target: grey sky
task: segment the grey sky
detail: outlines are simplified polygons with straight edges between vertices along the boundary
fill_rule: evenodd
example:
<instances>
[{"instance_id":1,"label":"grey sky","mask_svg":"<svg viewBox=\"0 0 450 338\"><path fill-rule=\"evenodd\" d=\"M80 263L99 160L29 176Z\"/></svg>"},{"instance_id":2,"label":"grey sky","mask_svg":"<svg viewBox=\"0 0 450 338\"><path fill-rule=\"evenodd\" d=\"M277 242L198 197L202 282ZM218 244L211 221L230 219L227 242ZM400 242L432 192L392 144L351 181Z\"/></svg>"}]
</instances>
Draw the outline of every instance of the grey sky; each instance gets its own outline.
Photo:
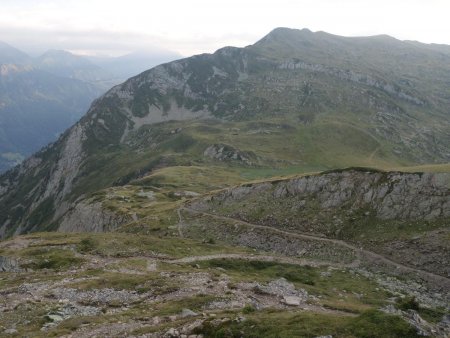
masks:
<instances>
[{"instance_id":1,"label":"grey sky","mask_svg":"<svg viewBox=\"0 0 450 338\"><path fill-rule=\"evenodd\" d=\"M450 10L450 0L298 0L262 0L256 1L234 0L183 0L166 0L162 1L140 0L0 0L0 39L28 52L37 53L53 48L70 50L78 53L119 55L135 50L172 50L186 56L204 52L211 52L225 45L245 46L254 42L276 27L308 28L314 31L322 30L335 34L349 36L388 34L400 39L418 40L422 42L450 44L450 21L448 17Z\"/></svg>"}]
</instances>

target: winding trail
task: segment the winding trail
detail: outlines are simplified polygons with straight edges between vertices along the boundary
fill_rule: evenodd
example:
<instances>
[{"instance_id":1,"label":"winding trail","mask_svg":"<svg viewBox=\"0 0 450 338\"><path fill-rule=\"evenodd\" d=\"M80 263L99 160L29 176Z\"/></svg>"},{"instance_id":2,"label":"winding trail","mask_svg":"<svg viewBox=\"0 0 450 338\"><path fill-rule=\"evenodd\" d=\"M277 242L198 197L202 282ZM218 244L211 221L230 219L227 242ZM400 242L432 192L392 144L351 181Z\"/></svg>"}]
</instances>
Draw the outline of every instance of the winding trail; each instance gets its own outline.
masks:
<instances>
[{"instance_id":1,"label":"winding trail","mask_svg":"<svg viewBox=\"0 0 450 338\"><path fill-rule=\"evenodd\" d=\"M357 258L355 261L345 266L348 267L358 267L363 259L370 262L377 263L381 262L392 267L394 267L397 272L411 272L417 274L422 278L428 280L438 283L447 289L450 289L450 279L443 276L419 269L414 268L394 261L379 254L371 251L360 248L341 240L327 238L306 234L282 230L267 226L251 223L230 217L217 215L184 207L177 210L181 213L181 210L214 218L223 221L239 223L247 226L278 233L284 235L304 239L320 241L335 244L355 251ZM335 265L337 264L328 262L327 265Z\"/></svg>"},{"instance_id":2,"label":"winding trail","mask_svg":"<svg viewBox=\"0 0 450 338\"><path fill-rule=\"evenodd\" d=\"M164 262L171 264L179 264L192 263L200 261L205 261L219 259L237 259L249 261L271 262L283 264L289 264L301 266L311 266L316 267L333 265L339 267L350 267L350 264L344 264L332 263L325 261L320 261L309 259L304 259L298 258L268 255L246 254L211 254L213 255L193 256L185 257L178 259L167 261Z\"/></svg>"},{"instance_id":3,"label":"winding trail","mask_svg":"<svg viewBox=\"0 0 450 338\"><path fill-rule=\"evenodd\" d=\"M369 163L372 163L373 165L374 161L373 161L376 154L381 148L381 146L379 146L370 154L368 160L369 158Z\"/></svg>"}]
</instances>

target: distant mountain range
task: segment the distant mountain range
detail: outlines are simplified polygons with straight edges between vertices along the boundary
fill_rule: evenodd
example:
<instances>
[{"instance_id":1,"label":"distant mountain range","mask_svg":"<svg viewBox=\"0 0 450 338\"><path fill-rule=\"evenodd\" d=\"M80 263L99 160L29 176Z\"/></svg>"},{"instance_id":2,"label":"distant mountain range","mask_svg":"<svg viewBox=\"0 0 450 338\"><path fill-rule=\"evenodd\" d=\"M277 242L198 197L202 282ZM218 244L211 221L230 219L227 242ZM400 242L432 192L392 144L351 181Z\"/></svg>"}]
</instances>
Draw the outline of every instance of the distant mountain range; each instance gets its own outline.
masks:
<instances>
[{"instance_id":1,"label":"distant mountain range","mask_svg":"<svg viewBox=\"0 0 450 338\"><path fill-rule=\"evenodd\" d=\"M168 51L158 51L138 51L117 57L107 57L89 56L85 58L89 60L93 63L112 74L114 74L117 78L125 80L157 65L178 59L182 57L180 54Z\"/></svg>"},{"instance_id":2,"label":"distant mountain range","mask_svg":"<svg viewBox=\"0 0 450 338\"><path fill-rule=\"evenodd\" d=\"M55 140L59 134L78 120L87 109L92 101L112 86L122 82L128 78L161 62L169 61L177 57L175 53L160 54L152 56L147 54L133 54L116 58L89 58L75 55L65 51L51 50L36 58L32 58L25 53L5 43L0 43L0 173L20 162L24 158L48 143Z\"/></svg>"}]
</instances>

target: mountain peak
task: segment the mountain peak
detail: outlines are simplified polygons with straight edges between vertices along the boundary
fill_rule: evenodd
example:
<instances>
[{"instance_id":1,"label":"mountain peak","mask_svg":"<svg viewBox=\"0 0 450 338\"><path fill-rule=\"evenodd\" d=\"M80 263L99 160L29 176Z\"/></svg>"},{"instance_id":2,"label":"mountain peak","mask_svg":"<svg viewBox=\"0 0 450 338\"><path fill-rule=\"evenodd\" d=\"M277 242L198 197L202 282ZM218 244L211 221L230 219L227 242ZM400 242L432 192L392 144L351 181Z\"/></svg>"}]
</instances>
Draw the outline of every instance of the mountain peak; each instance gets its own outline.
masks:
<instances>
[{"instance_id":1,"label":"mountain peak","mask_svg":"<svg viewBox=\"0 0 450 338\"><path fill-rule=\"evenodd\" d=\"M285 27L278 27L269 32L269 33L256 43L257 44L262 42L275 41L287 41L293 38L298 40L298 37L304 37L313 35L314 33L310 30L306 28L302 29L296 29Z\"/></svg>"},{"instance_id":2,"label":"mountain peak","mask_svg":"<svg viewBox=\"0 0 450 338\"><path fill-rule=\"evenodd\" d=\"M41 57L46 56L55 56L78 57L80 56L71 53L65 50L53 49L49 49L51 50L48 50L44 53L43 53Z\"/></svg>"}]
</instances>

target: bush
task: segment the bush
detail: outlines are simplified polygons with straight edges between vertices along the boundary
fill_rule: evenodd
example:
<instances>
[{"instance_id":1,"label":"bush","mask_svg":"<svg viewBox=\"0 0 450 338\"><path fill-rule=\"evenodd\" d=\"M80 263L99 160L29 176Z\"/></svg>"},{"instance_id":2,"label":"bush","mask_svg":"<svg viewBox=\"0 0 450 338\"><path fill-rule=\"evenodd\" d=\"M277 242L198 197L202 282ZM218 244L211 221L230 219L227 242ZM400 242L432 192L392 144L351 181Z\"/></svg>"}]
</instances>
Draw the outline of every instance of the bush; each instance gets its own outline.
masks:
<instances>
[{"instance_id":1,"label":"bush","mask_svg":"<svg viewBox=\"0 0 450 338\"><path fill-rule=\"evenodd\" d=\"M354 335L359 338L400 337L408 337L412 338L416 337L420 337L412 326L397 316L389 315L376 310L369 310L358 317L351 323L347 329Z\"/></svg>"},{"instance_id":2,"label":"bush","mask_svg":"<svg viewBox=\"0 0 450 338\"><path fill-rule=\"evenodd\" d=\"M97 247L98 246L96 240L93 239L88 237L80 241L78 248L79 252L84 253L86 253L94 251Z\"/></svg>"},{"instance_id":3,"label":"bush","mask_svg":"<svg viewBox=\"0 0 450 338\"><path fill-rule=\"evenodd\" d=\"M243 313L246 314L251 313L256 311L256 310L252 305L248 304L247 305L246 304L242 310Z\"/></svg>"},{"instance_id":4,"label":"bush","mask_svg":"<svg viewBox=\"0 0 450 338\"><path fill-rule=\"evenodd\" d=\"M411 310L419 311L419 305L414 296L406 296L408 297L401 298L397 298L396 303L397 301L397 308L404 311Z\"/></svg>"},{"instance_id":5,"label":"bush","mask_svg":"<svg viewBox=\"0 0 450 338\"><path fill-rule=\"evenodd\" d=\"M55 249L50 250L42 249L37 249L29 252L26 254L34 259L31 263L25 265L26 268L37 269L45 269L60 270L64 270L78 266L84 262L84 260L80 258L74 257L73 253L67 250Z\"/></svg>"}]
</instances>

